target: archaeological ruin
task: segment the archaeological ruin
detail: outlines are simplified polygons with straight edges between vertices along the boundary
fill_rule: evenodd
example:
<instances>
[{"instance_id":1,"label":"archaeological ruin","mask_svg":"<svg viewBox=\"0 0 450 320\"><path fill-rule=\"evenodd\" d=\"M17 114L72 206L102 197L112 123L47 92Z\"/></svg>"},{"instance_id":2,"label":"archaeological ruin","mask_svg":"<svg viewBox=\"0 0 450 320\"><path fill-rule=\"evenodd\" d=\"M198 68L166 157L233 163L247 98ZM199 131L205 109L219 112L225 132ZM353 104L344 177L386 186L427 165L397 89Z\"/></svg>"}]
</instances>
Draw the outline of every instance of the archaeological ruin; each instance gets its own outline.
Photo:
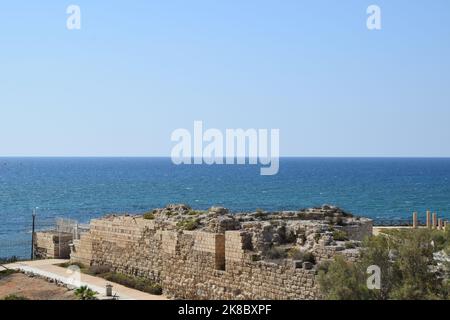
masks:
<instances>
[{"instance_id":1,"label":"archaeological ruin","mask_svg":"<svg viewBox=\"0 0 450 320\"><path fill-rule=\"evenodd\" d=\"M361 241L372 233L372 220L351 215L336 207L326 205L298 211L233 213L222 207L214 207L205 211L196 211L185 205L169 205L164 208L154 210L143 215L109 215L99 219L91 220L89 231L84 232L70 243L70 260L87 266L98 265L107 266L116 272L149 279L161 285L166 296L177 299L321 299L316 277L321 263L338 255L350 260L358 259ZM50 246L55 240L40 241ZM39 234L36 239L44 239ZM57 250L51 249L52 254Z\"/></svg>"}]
</instances>

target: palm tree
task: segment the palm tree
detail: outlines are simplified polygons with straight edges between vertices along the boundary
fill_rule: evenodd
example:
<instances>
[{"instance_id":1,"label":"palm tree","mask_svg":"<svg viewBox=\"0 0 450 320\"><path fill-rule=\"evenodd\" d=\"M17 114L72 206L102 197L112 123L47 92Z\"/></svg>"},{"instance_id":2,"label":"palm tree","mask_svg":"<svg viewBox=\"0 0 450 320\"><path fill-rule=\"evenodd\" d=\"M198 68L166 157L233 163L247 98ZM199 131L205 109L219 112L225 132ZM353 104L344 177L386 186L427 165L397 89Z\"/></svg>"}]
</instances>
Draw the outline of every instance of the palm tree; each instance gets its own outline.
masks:
<instances>
[{"instance_id":1,"label":"palm tree","mask_svg":"<svg viewBox=\"0 0 450 320\"><path fill-rule=\"evenodd\" d=\"M86 286L81 286L81 287L75 290L75 296L80 300L96 300L97 298L95 297L97 293Z\"/></svg>"}]
</instances>

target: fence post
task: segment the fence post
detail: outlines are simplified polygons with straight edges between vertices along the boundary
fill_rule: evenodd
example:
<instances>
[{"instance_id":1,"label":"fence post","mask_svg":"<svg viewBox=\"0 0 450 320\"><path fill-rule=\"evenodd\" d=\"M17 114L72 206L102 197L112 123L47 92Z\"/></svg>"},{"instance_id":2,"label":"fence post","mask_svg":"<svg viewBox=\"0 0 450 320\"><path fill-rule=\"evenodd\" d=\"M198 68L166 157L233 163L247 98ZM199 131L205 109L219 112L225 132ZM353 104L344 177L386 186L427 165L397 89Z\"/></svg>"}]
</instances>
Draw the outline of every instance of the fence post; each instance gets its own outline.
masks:
<instances>
[{"instance_id":1,"label":"fence post","mask_svg":"<svg viewBox=\"0 0 450 320\"><path fill-rule=\"evenodd\" d=\"M32 216L32 231L31 248L31 260L34 260L35 256L34 248L35 236L35 225L36 209L33 209Z\"/></svg>"}]
</instances>

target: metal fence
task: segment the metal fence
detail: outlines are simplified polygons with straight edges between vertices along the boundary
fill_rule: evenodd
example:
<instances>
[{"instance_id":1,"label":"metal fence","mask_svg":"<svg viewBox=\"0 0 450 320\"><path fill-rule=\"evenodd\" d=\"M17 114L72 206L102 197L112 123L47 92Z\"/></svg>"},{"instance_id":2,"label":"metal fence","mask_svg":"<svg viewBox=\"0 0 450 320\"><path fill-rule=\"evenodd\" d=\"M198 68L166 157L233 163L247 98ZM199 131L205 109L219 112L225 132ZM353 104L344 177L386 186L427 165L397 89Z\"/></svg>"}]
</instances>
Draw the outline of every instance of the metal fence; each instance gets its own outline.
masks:
<instances>
[{"instance_id":1,"label":"metal fence","mask_svg":"<svg viewBox=\"0 0 450 320\"><path fill-rule=\"evenodd\" d=\"M374 221L374 226L412 226L412 219L379 219L375 218Z\"/></svg>"},{"instance_id":2,"label":"metal fence","mask_svg":"<svg viewBox=\"0 0 450 320\"><path fill-rule=\"evenodd\" d=\"M56 218L55 221L55 231L61 233L71 233L73 237L75 240L79 239L81 234L85 232L89 231L89 224L84 224L78 223L78 221L72 219L62 218Z\"/></svg>"},{"instance_id":3,"label":"metal fence","mask_svg":"<svg viewBox=\"0 0 450 320\"><path fill-rule=\"evenodd\" d=\"M0 234L0 261L15 257L19 259L30 259L32 255L32 231L33 229L32 218L24 224L22 228L15 229L13 233ZM89 224L84 224L80 223L76 220L65 218L41 218L37 215L36 218L34 228L35 232L48 231L53 231L63 233L71 233L74 239L79 239L81 234L89 230Z\"/></svg>"}]
</instances>

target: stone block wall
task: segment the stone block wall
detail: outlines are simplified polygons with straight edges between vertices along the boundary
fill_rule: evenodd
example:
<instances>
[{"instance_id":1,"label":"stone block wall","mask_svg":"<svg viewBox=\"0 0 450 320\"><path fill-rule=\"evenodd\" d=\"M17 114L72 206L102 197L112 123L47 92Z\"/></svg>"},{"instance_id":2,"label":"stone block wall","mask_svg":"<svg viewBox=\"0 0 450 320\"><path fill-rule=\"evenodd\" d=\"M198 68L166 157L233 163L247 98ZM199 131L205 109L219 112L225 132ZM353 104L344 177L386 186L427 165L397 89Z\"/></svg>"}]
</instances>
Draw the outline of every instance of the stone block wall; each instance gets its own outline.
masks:
<instances>
[{"instance_id":1,"label":"stone block wall","mask_svg":"<svg viewBox=\"0 0 450 320\"><path fill-rule=\"evenodd\" d=\"M68 233L60 233L52 231L46 231L42 232L36 232L34 239L34 246L35 256L38 258L47 259L56 258L60 258L64 259L69 258L70 254L70 249L69 245L71 244L73 238L72 234Z\"/></svg>"},{"instance_id":2,"label":"stone block wall","mask_svg":"<svg viewBox=\"0 0 450 320\"><path fill-rule=\"evenodd\" d=\"M71 253L70 255L71 261L81 263L89 267L93 259L92 248L92 239L91 234L88 232L81 235L79 240L73 240L73 244L71 248Z\"/></svg>"},{"instance_id":3,"label":"stone block wall","mask_svg":"<svg viewBox=\"0 0 450 320\"><path fill-rule=\"evenodd\" d=\"M144 277L160 283L165 295L176 298L188 299L320 299L316 278L316 271L297 268L288 260L281 263L271 263L263 261L252 261L253 252L251 246L251 239L246 231L227 231L220 233L193 231L161 230L150 220L145 220L141 217L121 216L95 220L91 222L89 234L85 235L78 241L74 241L72 260L86 264L111 266L115 271L130 275Z\"/></svg>"}]
</instances>

